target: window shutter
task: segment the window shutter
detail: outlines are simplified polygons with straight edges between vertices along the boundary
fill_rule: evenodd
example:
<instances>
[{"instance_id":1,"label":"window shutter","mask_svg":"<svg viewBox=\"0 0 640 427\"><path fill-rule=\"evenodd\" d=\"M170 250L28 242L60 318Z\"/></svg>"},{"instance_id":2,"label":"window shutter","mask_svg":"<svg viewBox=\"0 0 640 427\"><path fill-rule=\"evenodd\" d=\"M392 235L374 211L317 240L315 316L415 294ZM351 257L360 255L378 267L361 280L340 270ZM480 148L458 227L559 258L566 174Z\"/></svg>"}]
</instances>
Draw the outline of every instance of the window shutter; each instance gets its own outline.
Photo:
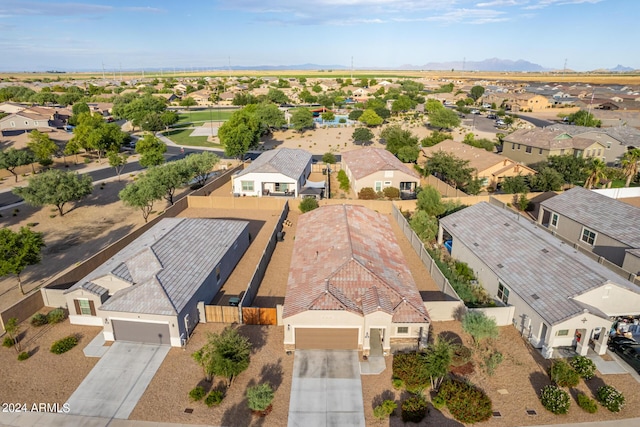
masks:
<instances>
[{"instance_id":1,"label":"window shutter","mask_svg":"<svg viewBox=\"0 0 640 427\"><path fill-rule=\"evenodd\" d=\"M89 300L89 302L90 312L92 316L96 316L96 313L94 303L92 300Z\"/></svg>"},{"instance_id":2,"label":"window shutter","mask_svg":"<svg viewBox=\"0 0 640 427\"><path fill-rule=\"evenodd\" d=\"M81 315L82 314L81 311L79 303L80 302L76 299L74 299L74 303L75 309L77 315Z\"/></svg>"}]
</instances>

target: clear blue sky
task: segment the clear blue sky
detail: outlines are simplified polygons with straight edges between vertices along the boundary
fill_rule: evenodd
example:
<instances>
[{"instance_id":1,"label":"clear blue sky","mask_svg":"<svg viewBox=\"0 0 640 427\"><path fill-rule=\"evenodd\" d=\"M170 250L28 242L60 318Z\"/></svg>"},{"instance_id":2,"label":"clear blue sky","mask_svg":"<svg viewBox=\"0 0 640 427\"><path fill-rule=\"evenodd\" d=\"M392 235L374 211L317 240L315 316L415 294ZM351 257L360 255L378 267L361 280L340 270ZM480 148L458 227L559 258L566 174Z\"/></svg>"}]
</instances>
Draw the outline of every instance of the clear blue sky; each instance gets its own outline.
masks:
<instances>
[{"instance_id":1,"label":"clear blue sky","mask_svg":"<svg viewBox=\"0 0 640 427\"><path fill-rule=\"evenodd\" d=\"M0 0L0 71L85 70L115 69L217 67L236 66L316 64L350 66L352 56L356 68L376 67L395 68L405 64L422 65L430 62L477 61L489 58L523 59L551 68L562 69L566 58L568 68L580 71L614 67L618 64L640 69L640 0L190 0L176 1L154 0L78 0L72 3L50 1Z\"/></svg>"}]
</instances>

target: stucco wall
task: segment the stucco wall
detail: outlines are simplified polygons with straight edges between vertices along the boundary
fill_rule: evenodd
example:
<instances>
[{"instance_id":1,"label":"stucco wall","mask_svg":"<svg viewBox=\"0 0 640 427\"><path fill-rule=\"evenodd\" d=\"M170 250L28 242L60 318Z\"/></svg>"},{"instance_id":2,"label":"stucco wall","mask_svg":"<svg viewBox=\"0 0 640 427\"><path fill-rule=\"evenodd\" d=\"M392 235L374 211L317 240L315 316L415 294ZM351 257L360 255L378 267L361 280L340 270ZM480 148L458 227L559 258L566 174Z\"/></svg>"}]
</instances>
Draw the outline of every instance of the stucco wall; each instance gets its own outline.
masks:
<instances>
[{"instance_id":1,"label":"stucco wall","mask_svg":"<svg viewBox=\"0 0 640 427\"><path fill-rule=\"evenodd\" d=\"M299 327L324 328L359 328L358 341L361 346L364 338L364 321L363 317L349 312L336 310L319 310L317 311L307 311L291 316L283 318L284 330L284 345L295 345L295 329Z\"/></svg>"},{"instance_id":2,"label":"stucco wall","mask_svg":"<svg viewBox=\"0 0 640 427\"><path fill-rule=\"evenodd\" d=\"M624 259L623 265L623 269L630 272L640 276L640 257L629 253L627 253Z\"/></svg>"},{"instance_id":3,"label":"stucco wall","mask_svg":"<svg viewBox=\"0 0 640 427\"><path fill-rule=\"evenodd\" d=\"M355 180L350 179L353 189L357 193L363 188L367 187L376 188L375 185L376 181L379 181L383 189L386 187L394 187L400 189L400 182L412 182L416 183L416 187L420 185L420 179L403 172L395 170L391 170L389 171L379 171L365 177ZM384 182L390 182L390 185L385 185Z\"/></svg>"},{"instance_id":4,"label":"stucco wall","mask_svg":"<svg viewBox=\"0 0 640 427\"><path fill-rule=\"evenodd\" d=\"M299 184L296 180L279 173L250 173L245 175L232 177L233 183L233 190L234 194L239 194L249 196L262 196L263 185L266 183L287 183L291 186L289 188L295 190L297 195L300 189ZM253 182L253 191L244 191L242 188L242 181L249 181ZM275 192L275 187L270 190Z\"/></svg>"},{"instance_id":5,"label":"stucco wall","mask_svg":"<svg viewBox=\"0 0 640 427\"><path fill-rule=\"evenodd\" d=\"M424 301L424 305L432 322L441 321L448 321L455 320L459 310L464 310L464 304L460 301Z\"/></svg>"}]
</instances>

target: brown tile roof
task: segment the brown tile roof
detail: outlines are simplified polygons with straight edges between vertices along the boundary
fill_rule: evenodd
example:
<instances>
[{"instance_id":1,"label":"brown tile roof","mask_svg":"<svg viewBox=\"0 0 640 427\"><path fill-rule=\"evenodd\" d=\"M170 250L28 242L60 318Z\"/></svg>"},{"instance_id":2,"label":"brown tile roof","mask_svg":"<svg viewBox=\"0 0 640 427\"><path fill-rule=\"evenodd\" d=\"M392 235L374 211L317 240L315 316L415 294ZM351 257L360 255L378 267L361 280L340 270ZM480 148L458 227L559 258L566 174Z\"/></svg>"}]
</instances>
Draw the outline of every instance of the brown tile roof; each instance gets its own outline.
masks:
<instances>
[{"instance_id":1,"label":"brown tile roof","mask_svg":"<svg viewBox=\"0 0 640 427\"><path fill-rule=\"evenodd\" d=\"M546 128L536 128L532 129L519 129L505 137L504 141L508 143L515 143L548 150L568 148L576 148L581 149L593 145L594 141L583 138L573 137L563 131Z\"/></svg>"},{"instance_id":2,"label":"brown tile roof","mask_svg":"<svg viewBox=\"0 0 640 427\"><path fill-rule=\"evenodd\" d=\"M407 174L414 177L419 180L420 178L418 174L403 163L389 151L379 148L368 147L366 148L358 149L342 153L342 160L348 167L355 179L360 179L379 171L392 170L396 170Z\"/></svg>"},{"instance_id":3,"label":"brown tile roof","mask_svg":"<svg viewBox=\"0 0 640 427\"><path fill-rule=\"evenodd\" d=\"M345 310L362 316L377 311L387 312L404 323L423 323L429 321L429 317L387 218L362 206L343 205L321 207L300 217L292 258L283 313L284 318L309 310Z\"/></svg>"},{"instance_id":4,"label":"brown tile roof","mask_svg":"<svg viewBox=\"0 0 640 427\"><path fill-rule=\"evenodd\" d=\"M421 149L425 156L430 157L434 152L441 151L446 152L469 162L469 167L475 168L478 173L497 165L502 165L505 167L499 171L503 172L514 167L517 163L507 157L462 143L451 140L445 140L431 147L425 147ZM528 175L536 172L522 165L519 165L523 168L522 173Z\"/></svg>"}]
</instances>

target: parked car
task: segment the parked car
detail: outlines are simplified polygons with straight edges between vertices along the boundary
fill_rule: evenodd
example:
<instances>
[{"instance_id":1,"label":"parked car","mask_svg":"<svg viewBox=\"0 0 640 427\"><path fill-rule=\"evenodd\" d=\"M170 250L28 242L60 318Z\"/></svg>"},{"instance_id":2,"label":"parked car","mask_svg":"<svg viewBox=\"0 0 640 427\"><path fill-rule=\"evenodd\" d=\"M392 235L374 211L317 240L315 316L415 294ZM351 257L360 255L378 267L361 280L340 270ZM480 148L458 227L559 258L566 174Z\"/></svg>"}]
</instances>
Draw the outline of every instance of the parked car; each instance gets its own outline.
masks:
<instances>
[{"instance_id":1,"label":"parked car","mask_svg":"<svg viewBox=\"0 0 640 427\"><path fill-rule=\"evenodd\" d=\"M481 106L486 109L491 108L491 104L485 103Z\"/></svg>"},{"instance_id":2,"label":"parked car","mask_svg":"<svg viewBox=\"0 0 640 427\"><path fill-rule=\"evenodd\" d=\"M615 337L610 340L608 345L609 349L616 353L618 355L631 367L637 372L640 373L640 343L639 343L632 339L623 337Z\"/></svg>"},{"instance_id":3,"label":"parked car","mask_svg":"<svg viewBox=\"0 0 640 427\"><path fill-rule=\"evenodd\" d=\"M497 115L496 115L492 113L490 114L488 114L487 117L488 119L492 119L493 120L497 119Z\"/></svg>"},{"instance_id":4,"label":"parked car","mask_svg":"<svg viewBox=\"0 0 640 427\"><path fill-rule=\"evenodd\" d=\"M495 121L496 126L505 126L506 124L503 120L499 119Z\"/></svg>"},{"instance_id":5,"label":"parked car","mask_svg":"<svg viewBox=\"0 0 640 427\"><path fill-rule=\"evenodd\" d=\"M482 113L477 109L474 109L470 112L473 114L474 114L478 115Z\"/></svg>"}]
</instances>

